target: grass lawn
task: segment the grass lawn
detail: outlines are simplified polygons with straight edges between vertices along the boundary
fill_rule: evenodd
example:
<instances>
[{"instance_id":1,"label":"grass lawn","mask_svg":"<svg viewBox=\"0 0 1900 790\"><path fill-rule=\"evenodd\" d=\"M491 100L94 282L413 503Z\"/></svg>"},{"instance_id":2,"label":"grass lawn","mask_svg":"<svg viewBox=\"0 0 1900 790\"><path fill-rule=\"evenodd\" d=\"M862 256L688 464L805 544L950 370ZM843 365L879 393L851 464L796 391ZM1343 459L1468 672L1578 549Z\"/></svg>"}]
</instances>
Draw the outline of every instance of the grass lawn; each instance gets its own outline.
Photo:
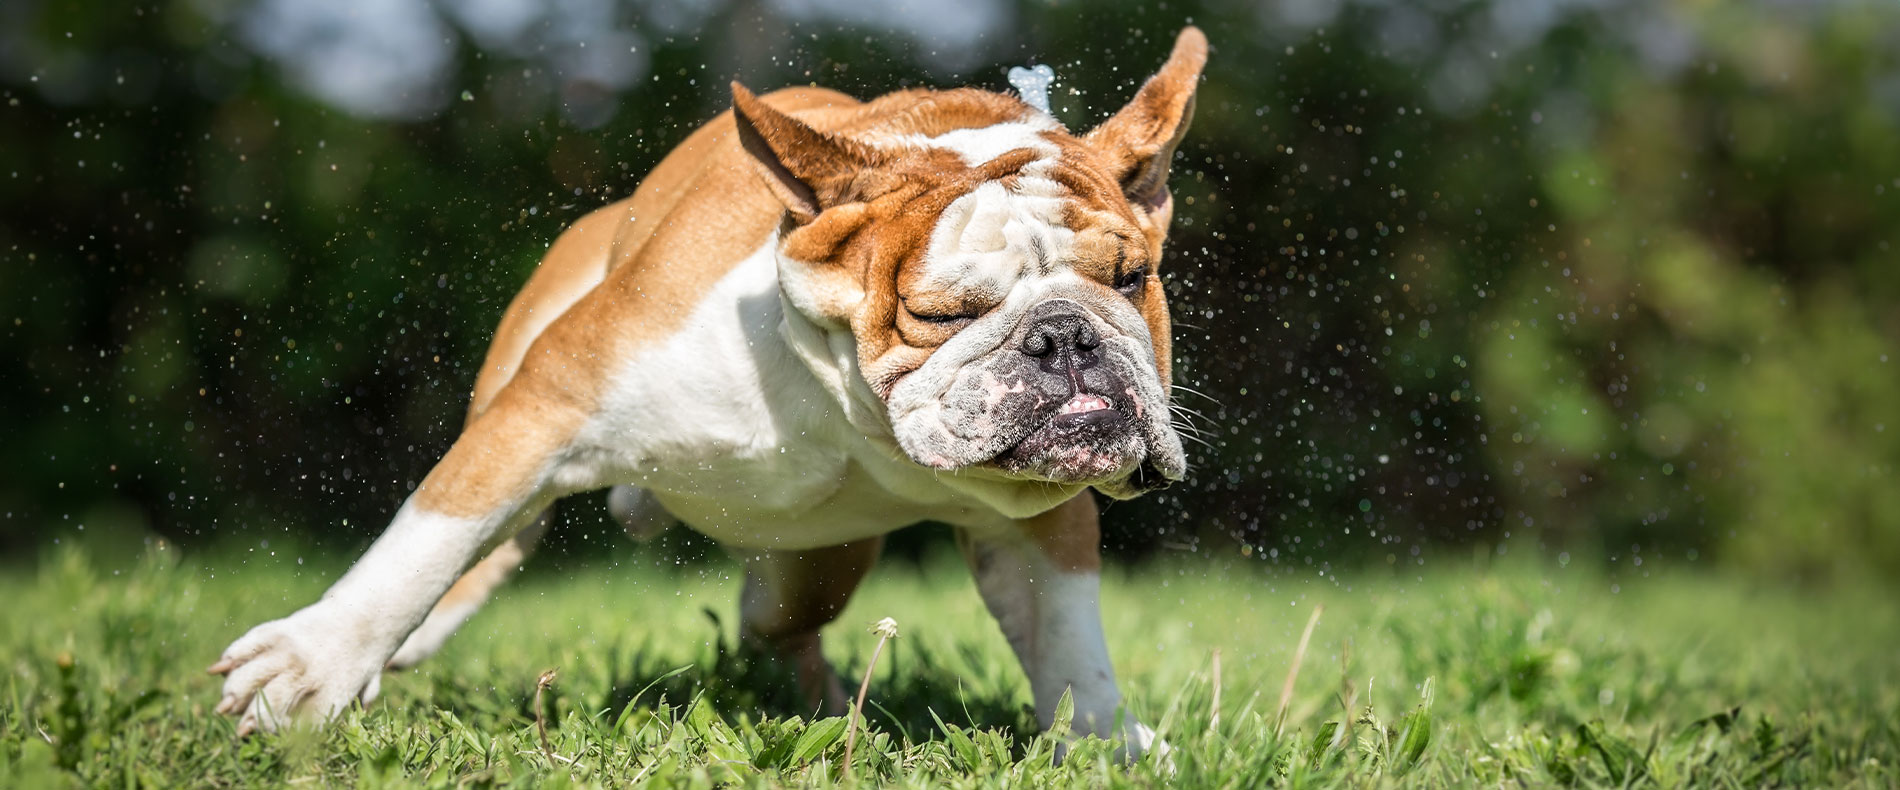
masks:
<instances>
[{"instance_id":1,"label":"grass lawn","mask_svg":"<svg viewBox=\"0 0 1900 790\"><path fill-rule=\"evenodd\" d=\"M1172 764L1116 765L1104 744L1083 741L1055 765L1056 735L1037 733L1025 680L958 563L886 563L829 633L829 652L855 685L876 640L866 626L889 615L902 632L877 665L853 772L860 781L901 785L1462 786L1892 786L1900 782L1900 622L1891 588L1840 583L1820 588L1767 587L1695 568L1573 562L1564 567L1473 560L1337 573L1191 555L1107 576L1103 617L1130 706L1174 745ZM202 668L247 627L313 600L341 568L339 562L267 552L196 554L160 551L118 564L66 548L0 577L0 787L80 786L417 785L820 785L842 771L844 720L812 721L787 705L776 673L728 653L738 581L731 564L659 568L649 554L533 573L505 591L428 665L384 680L382 700L327 729L234 741L232 723L212 714L217 684ZM1301 632L1317 606L1324 606L1279 727L1281 693ZM536 678L550 667L560 672L536 708ZM1210 669L1220 654L1218 698Z\"/></svg>"}]
</instances>

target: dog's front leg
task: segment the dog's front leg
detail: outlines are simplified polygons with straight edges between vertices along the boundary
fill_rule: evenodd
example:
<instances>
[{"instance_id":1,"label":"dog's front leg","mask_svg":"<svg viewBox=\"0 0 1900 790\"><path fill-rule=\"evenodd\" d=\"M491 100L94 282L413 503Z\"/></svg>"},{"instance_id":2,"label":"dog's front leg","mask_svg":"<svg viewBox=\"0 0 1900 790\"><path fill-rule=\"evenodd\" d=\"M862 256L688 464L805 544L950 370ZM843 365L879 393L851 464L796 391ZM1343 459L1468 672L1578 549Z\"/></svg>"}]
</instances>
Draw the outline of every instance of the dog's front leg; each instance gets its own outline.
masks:
<instances>
[{"instance_id":1,"label":"dog's front leg","mask_svg":"<svg viewBox=\"0 0 1900 790\"><path fill-rule=\"evenodd\" d=\"M1099 611L1099 522L1093 496L1086 492L1053 510L996 532L958 531L959 544L984 600L1028 674L1039 722L1046 728L1053 723L1057 707L1065 691L1073 696L1075 733L1122 741L1124 755L1132 760L1150 749L1167 750L1152 731L1124 710L1107 649Z\"/></svg>"},{"instance_id":2,"label":"dog's front leg","mask_svg":"<svg viewBox=\"0 0 1900 790\"><path fill-rule=\"evenodd\" d=\"M383 665L458 576L477 557L522 526L553 496L548 484L558 471L559 460L585 414L571 406L505 390L485 413L470 426L399 511L390 526L359 561L315 603L284 618L259 625L232 644L209 670L226 675L218 712L242 715L237 732L275 729L296 716L326 721L355 699L371 700Z\"/></svg>"}]
</instances>

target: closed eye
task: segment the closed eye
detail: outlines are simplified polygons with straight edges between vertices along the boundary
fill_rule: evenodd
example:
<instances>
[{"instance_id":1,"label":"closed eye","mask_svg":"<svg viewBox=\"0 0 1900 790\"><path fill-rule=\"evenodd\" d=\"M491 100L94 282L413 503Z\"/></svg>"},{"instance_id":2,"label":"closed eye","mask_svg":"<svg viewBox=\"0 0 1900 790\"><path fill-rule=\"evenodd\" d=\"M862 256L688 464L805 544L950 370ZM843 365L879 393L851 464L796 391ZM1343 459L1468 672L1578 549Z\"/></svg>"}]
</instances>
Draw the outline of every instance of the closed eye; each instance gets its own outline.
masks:
<instances>
[{"instance_id":1,"label":"closed eye","mask_svg":"<svg viewBox=\"0 0 1900 790\"><path fill-rule=\"evenodd\" d=\"M926 313L913 310L906 304L904 309L909 316L917 321L934 325L958 328L975 320L977 315L970 313Z\"/></svg>"},{"instance_id":2,"label":"closed eye","mask_svg":"<svg viewBox=\"0 0 1900 790\"><path fill-rule=\"evenodd\" d=\"M1116 280L1114 288L1125 296L1133 298L1140 293L1148 275L1148 267L1141 266L1124 273Z\"/></svg>"}]
</instances>

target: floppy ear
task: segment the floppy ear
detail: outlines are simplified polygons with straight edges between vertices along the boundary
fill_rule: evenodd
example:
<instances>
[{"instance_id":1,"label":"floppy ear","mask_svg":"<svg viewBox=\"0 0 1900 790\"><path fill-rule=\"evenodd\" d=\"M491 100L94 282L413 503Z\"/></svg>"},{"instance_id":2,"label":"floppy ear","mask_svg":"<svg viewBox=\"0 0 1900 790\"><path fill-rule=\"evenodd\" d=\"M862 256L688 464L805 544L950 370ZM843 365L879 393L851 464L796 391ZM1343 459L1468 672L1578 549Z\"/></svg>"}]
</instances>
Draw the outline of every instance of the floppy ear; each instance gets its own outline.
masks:
<instances>
[{"instance_id":1,"label":"floppy ear","mask_svg":"<svg viewBox=\"0 0 1900 790\"><path fill-rule=\"evenodd\" d=\"M1170 159L1187 130L1192 117L1197 84L1207 56L1207 39L1196 27L1188 26L1180 32L1168 61L1144 85L1129 104L1088 134L1084 139L1111 163L1129 201L1138 205L1155 209L1166 199Z\"/></svg>"},{"instance_id":2,"label":"floppy ear","mask_svg":"<svg viewBox=\"0 0 1900 790\"><path fill-rule=\"evenodd\" d=\"M858 142L819 131L765 103L736 81L731 84L735 120L739 140L769 188L800 224L808 223L824 210L846 200L853 182L859 174L880 164L881 158L876 150Z\"/></svg>"}]
</instances>

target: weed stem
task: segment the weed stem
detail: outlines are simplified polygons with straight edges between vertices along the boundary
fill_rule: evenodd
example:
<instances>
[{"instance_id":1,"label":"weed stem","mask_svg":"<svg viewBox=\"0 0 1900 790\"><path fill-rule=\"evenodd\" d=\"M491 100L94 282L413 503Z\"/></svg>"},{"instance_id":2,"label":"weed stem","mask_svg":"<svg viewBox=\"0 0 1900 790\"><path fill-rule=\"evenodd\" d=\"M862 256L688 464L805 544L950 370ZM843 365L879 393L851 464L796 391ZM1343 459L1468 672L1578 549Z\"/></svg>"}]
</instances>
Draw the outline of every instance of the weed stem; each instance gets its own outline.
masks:
<instances>
[{"instance_id":1,"label":"weed stem","mask_svg":"<svg viewBox=\"0 0 1900 790\"><path fill-rule=\"evenodd\" d=\"M872 626L871 631L880 637L865 670L848 725L846 745L843 763L841 770L848 776L855 776L852 766L856 735L871 678L885 644L897 635L897 625L894 619L887 617L880 620Z\"/></svg>"}]
</instances>

